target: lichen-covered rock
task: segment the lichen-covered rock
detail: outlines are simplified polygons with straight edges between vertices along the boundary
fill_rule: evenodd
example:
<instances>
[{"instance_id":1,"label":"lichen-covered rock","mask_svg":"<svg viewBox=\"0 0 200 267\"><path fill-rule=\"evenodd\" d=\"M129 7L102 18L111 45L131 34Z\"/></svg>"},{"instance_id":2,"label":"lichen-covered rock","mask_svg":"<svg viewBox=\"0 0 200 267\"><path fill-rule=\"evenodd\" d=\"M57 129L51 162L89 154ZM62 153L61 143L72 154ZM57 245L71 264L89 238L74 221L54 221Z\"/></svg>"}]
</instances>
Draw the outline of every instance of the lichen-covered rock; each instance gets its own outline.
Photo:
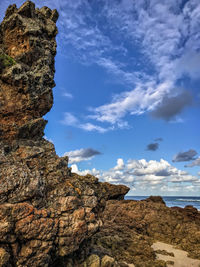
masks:
<instances>
[{"instance_id":1,"label":"lichen-covered rock","mask_svg":"<svg viewBox=\"0 0 200 267\"><path fill-rule=\"evenodd\" d=\"M115 259L107 255L105 255L101 260L101 267L114 267L115 263Z\"/></svg>"}]
</instances>

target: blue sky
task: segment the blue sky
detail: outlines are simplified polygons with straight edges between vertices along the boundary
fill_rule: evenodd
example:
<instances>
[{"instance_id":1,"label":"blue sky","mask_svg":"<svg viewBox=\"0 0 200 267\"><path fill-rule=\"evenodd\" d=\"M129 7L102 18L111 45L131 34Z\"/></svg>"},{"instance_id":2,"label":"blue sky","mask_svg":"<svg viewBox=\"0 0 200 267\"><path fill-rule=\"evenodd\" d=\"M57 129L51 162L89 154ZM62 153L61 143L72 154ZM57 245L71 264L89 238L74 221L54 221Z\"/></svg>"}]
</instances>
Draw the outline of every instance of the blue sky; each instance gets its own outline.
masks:
<instances>
[{"instance_id":1,"label":"blue sky","mask_svg":"<svg viewBox=\"0 0 200 267\"><path fill-rule=\"evenodd\" d=\"M200 107L200 4L199 0L142 0L138 1L128 0L76 0L50 0L40 1L35 1L37 8L45 5L53 9L58 9L60 16L58 22L59 33L57 37L58 47L56 59L56 67L54 95L54 105L52 109L45 117L49 122L45 131L46 138L54 143L58 156L68 155L73 170L81 174L90 173L98 177L103 181L126 184L131 188L130 195L147 195L151 194L170 195L189 195L200 196L200 141L199 137L200 127L199 121ZM6 0L0 3L1 19L7 6L14 1ZM24 1L15 0L18 8Z\"/></svg>"}]
</instances>

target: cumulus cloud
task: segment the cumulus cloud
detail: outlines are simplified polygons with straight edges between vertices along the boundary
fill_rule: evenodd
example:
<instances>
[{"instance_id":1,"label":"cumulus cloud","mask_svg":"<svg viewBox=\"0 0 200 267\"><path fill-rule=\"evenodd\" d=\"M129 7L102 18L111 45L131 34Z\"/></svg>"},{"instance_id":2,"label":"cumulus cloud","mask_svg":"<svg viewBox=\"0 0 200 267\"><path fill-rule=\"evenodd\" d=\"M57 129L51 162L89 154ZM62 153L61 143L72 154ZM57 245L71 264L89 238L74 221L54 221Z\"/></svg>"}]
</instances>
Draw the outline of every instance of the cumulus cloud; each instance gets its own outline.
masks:
<instances>
[{"instance_id":1,"label":"cumulus cloud","mask_svg":"<svg viewBox=\"0 0 200 267\"><path fill-rule=\"evenodd\" d=\"M73 165L73 171L81 175L91 174L97 176L102 181L118 184L125 184L129 186L133 190L149 190L149 189L168 192L173 191L185 190L189 182L195 190L195 186L199 183L199 179L195 176L191 175L185 171L180 170L169 164L166 160L162 159L159 161L153 160L147 161L144 159L137 160L131 159L125 163L123 159L119 158L116 165L112 168L108 170L96 170L95 168L91 170L79 170L77 164Z\"/></svg>"},{"instance_id":2,"label":"cumulus cloud","mask_svg":"<svg viewBox=\"0 0 200 267\"><path fill-rule=\"evenodd\" d=\"M76 165L78 164L72 164L71 167L71 171L74 173L76 173L80 175L84 175L91 174L97 177L100 175L100 171L99 171L94 168L91 170L79 170L78 166Z\"/></svg>"},{"instance_id":3,"label":"cumulus cloud","mask_svg":"<svg viewBox=\"0 0 200 267\"><path fill-rule=\"evenodd\" d=\"M76 163L87 160L91 160L94 156L99 155L102 153L98 151L91 148L87 148L83 149L84 148L77 150L75 150L64 153L64 156L68 156L69 158L69 163L71 164Z\"/></svg>"},{"instance_id":4,"label":"cumulus cloud","mask_svg":"<svg viewBox=\"0 0 200 267\"><path fill-rule=\"evenodd\" d=\"M123 160L124 159L121 158L117 159L117 164L114 168L114 170L122 170L123 169L125 165Z\"/></svg>"},{"instance_id":5,"label":"cumulus cloud","mask_svg":"<svg viewBox=\"0 0 200 267\"><path fill-rule=\"evenodd\" d=\"M147 145L146 150L151 151L156 151L159 147L159 143L155 142L157 143L151 143Z\"/></svg>"},{"instance_id":6,"label":"cumulus cloud","mask_svg":"<svg viewBox=\"0 0 200 267\"><path fill-rule=\"evenodd\" d=\"M184 108L191 105L192 103L192 98L190 93L186 91L185 91L180 94L174 97L164 96L162 100L155 108L150 114L155 118L159 119L163 119L167 121L171 120L173 118L181 113Z\"/></svg>"},{"instance_id":7,"label":"cumulus cloud","mask_svg":"<svg viewBox=\"0 0 200 267\"><path fill-rule=\"evenodd\" d=\"M191 149L189 150L184 152L180 152L174 156L172 161L175 162L181 162L195 160L195 155L196 157L197 153L195 150Z\"/></svg>"}]
</instances>

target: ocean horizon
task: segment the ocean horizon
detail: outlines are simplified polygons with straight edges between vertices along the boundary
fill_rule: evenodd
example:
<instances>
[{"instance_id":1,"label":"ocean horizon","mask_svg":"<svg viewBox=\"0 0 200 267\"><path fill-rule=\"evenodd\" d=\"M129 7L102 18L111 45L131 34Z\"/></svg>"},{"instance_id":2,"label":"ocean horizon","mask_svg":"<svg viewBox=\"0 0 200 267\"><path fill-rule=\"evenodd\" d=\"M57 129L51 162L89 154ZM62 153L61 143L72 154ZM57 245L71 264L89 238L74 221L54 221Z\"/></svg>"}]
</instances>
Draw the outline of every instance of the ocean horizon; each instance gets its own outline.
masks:
<instances>
[{"instance_id":1,"label":"ocean horizon","mask_svg":"<svg viewBox=\"0 0 200 267\"><path fill-rule=\"evenodd\" d=\"M178 206L179 207L183 208L188 205L191 205L199 210L200 210L200 197L188 196L162 196L163 199L168 207ZM147 198L150 196L125 196L125 199L128 200L142 200Z\"/></svg>"}]
</instances>

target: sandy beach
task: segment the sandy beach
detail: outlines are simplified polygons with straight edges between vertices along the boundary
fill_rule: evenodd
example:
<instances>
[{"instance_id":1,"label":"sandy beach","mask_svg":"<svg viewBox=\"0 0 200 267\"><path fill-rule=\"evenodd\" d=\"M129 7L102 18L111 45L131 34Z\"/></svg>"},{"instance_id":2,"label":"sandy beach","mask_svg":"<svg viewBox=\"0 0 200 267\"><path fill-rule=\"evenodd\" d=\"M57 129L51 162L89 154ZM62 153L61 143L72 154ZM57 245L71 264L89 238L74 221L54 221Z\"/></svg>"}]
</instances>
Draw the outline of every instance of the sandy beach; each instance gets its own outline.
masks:
<instances>
[{"instance_id":1,"label":"sandy beach","mask_svg":"<svg viewBox=\"0 0 200 267\"><path fill-rule=\"evenodd\" d=\"M152 245L152 248L156 251L158 250L163 251L163 250L169 253L173 253L175 255L173 256L160 254L159 252L155 254L157 254L157 258L161 260L172 262L174 262L174 264L170 264L170 263L166 266L183 267L200 267L200 260L190 258L186 255L189 254L185 251L178 249L175 248L171 245L161 242L157 242Z\"/></svg>"}]
</instances>

